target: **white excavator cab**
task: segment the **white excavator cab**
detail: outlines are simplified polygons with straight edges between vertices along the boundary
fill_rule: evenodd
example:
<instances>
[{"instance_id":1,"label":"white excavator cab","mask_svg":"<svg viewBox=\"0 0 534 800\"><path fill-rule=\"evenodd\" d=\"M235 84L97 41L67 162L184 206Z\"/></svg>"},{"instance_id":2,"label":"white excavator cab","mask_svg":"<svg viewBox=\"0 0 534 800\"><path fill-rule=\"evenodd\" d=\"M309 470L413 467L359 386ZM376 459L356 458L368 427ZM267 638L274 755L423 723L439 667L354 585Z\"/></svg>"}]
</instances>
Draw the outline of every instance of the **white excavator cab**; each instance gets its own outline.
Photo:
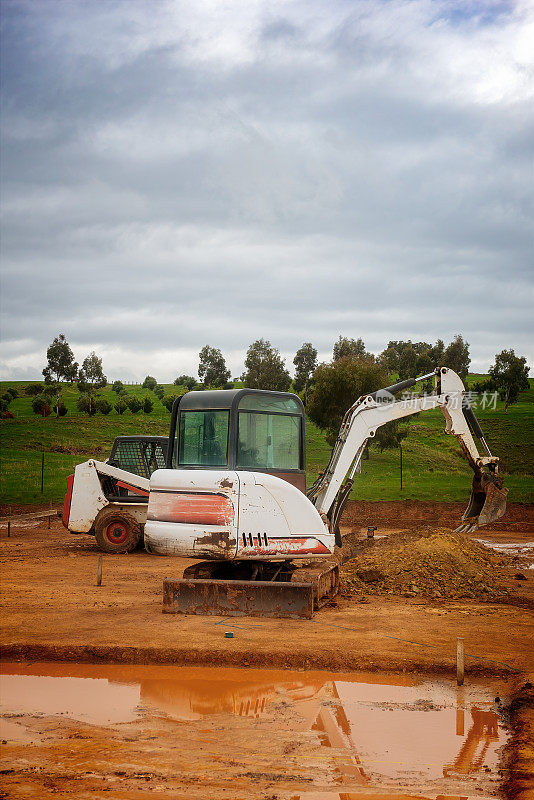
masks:
<instances>
[{"instance_id":1,"label":"white excavator cab","mask_svg":"<svg viewBox=\"0 0 534 800\"><path fill-rule=\"evenodd\" d=\"M267 473L287 481L302 491L306 492L305 461L305 419L303 403L296 394L249 389L198 391L189 392L176 400L172 412L167 463L167 468L179 470L212 469L226 469Z\"/></svg>"},{"instance_id":2,"label":"white excavator cab","mask_svg":"<svg viewBox=\"0 0 534 800\"><path fill-rule=\"evenodd\" d=\"M298 395L249 389L190 392L178 399L173 409L166 470L155 471L151 478L147 522L145 526L145 547L149 552L226 560L273 562L332 555L335 541L317 510L306 498L304 408Z\"/></svg>"}]
</instances>

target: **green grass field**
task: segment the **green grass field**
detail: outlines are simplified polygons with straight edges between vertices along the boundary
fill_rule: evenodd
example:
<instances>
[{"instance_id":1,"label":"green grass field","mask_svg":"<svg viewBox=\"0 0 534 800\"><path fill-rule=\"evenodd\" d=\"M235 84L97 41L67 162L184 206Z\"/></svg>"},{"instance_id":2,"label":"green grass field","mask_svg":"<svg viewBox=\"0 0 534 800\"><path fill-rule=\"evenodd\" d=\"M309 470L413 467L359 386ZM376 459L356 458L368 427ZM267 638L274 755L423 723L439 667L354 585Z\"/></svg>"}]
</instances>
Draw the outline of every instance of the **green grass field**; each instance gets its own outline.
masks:
<instances>
[{"instance_id":1,"label":"green grass field","mask_svg":"<svg viewBox=\"0 0 534 800\"><path fill-rule=\"evenodd\" d=\"M152 392L154 407L152 414L131 413L88 416L77 411L76 404L79 394L75 387L66 386L62 395L69 412L62 419L37 417L32 411L30 398L23 395L24 382L1 382L0 396L12 385L22 395L9 405L15 419L0 421L0 490L3 504L33 504L62 501L67 478L75 465L93 456L102 459L107 457L114 439L117 435L140 434L168 435L170 414ZM472 473L459 451L456 439L444 433L444 421L440 410L435 410L412 417L409 437L403 441L403 491L400 487L399 449L381 452L371 446L369 460L363 461L362 474L356 476L352 498L372 500L400 500L405 499L467 501ZM475 409L493 454L500 456L510 502L534 502L534 380L531 386L505 414L503 404L498 402L496 408ZM330 449L321 431L308 421L306 438L308 483L312 482L328 461ZM140 386L127 385L128 393L142 397L147 391ZM100 393L114 403L117 397L109 386ZM41 492L41 473L44 452L44 478ZM165 391L170 394L175 387L166 384ZM468 385L480 376L469 376Z\"/></svg>"}]
</instances>

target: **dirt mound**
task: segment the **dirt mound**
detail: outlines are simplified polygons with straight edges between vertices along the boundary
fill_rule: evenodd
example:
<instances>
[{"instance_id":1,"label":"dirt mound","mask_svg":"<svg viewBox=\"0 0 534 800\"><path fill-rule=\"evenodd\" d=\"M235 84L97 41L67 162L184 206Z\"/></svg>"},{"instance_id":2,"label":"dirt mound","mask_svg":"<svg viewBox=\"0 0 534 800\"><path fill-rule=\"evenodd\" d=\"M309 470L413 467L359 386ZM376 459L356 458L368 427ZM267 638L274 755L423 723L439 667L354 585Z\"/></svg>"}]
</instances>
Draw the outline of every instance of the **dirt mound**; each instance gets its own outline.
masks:
<instances>
[{"instance_id":1,"label":"dirt mound","mask_svg":"<svg viewBox=\"0 0 534 800\"><path fill-rule=\"evenodd\" d=\"M409 597L422 596L433 598L497 600L506 597L507 592L504 586L504 574L498 566L503 563L502 556L496 555L486 548L449 529L424 528L416 532L409 532L373 542L362 542L362 552L341 566L343 594L350 596L363 593L400 595Z\"/></svg>"}]
</instances>

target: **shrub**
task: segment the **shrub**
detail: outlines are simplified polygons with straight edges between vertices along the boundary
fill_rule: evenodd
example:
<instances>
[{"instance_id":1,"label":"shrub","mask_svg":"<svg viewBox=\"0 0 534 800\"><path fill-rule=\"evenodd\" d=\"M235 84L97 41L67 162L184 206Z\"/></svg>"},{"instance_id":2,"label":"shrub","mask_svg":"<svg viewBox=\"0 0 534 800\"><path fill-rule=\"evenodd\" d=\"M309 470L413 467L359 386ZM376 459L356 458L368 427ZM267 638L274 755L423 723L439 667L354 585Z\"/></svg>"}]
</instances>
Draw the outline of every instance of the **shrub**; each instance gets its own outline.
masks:
<instances>
[{"instance_id":1,"label":"shrub","mask_svg":"<svg viewBox=\"0 0 534 800\"><path fill-rule=\"evenodd\" d=\"M161 400L163 397L165 392L164 387L158 384L153 390L155 395Z\"/></svg>"},{"instance_id":2,"label":"shrub","mask_svg":"<svg viewBox=\"0 0 534 800\"><path fill-rule=\"evenodd\" d=\"M79 398L77 402L77 409L81 412L86 413L92 416L96 413L96 403L91 401L89 395L83 394Z\"/></svg>"},{"instance_id":3,"label":"shrub","mask_svg":"<svg viewBox=\"0 0 534 800\"><path fill-rule=\"evenodd\" d=\"M10 411L6 409L2 409L0 413L0 418L3 419L14 419L14 414Z\"/></svg>"},{"instance_id":4,"label":"shrub","mask_svg":"<svg viewBox=\"0 0 534 800\"><path fill-rule=\"evenodd\" d=\"M145 414L149 414L152 412L154 405L153 401L148 394L144 396L142 404L142 409Z\"/></svg>"},{"instance_id":5,"label":"shrub","mask_svg":"<svg viewBox=\"0 0 534 800\"><path fill-rule=\"evenodd\" d=\"M177 377L174 381L174 385L179 386L186 386L190 391L195 387L197 382L195 378L184 374Z\"/></svg>"},{"instance_id":6,"label":"shrub","mask_svg":"<svg viewBox=\"0 0 534 800\"><path fill-rule=\"evenodd\" d=\"M119 397L118 401L116 402L114 407L117 413L119 414L123 414L126 410L128 407L123 397Z\"/></svg>"},{"instance_id":7,"label":"shrub","mask_svg":"<svg viewBox=\"0 0 534 800\"><path fill-rule=\"evenodd\" d=\"M95 405L97 411L102 414L107 415L110 413L113 407L111 403L109 402L107 398L103 397L104 398L99 398L95 401L94 405Z\"/></svg>"},{"instance_id":8,"label":"shrub","mask_svg":"<svg viewBox=\"0 0 534 800\"><path fill-rule=\"evenodd\" d=\"M51 408L46 397L41 395L34 398L32 402L32 408L35 414L45 417L49 416L51 412Z\"/></svg>"},{"instance_id":9,"label":"shrub","mask_svg":"<svg viewBox=\"0 0 534 800\"><path fill-rule=\"evenodd\" d=\"M55 413L57 410L57 416L62 417L66 415L67 413L67 408L65 404L61 401L58 408L56 405L53 409Z\"/></svg>"},{"instance_id":10,"label":"shrub","mask_svg":"<svg viewBox=\"0 0 534 800\"><path fill-rule=\"evenodd\" d=\"M11 395L13 399L16 399L19 395L18 390L12 387L7 389L7 393Z\"/></svg>"},{"instance_id":11,"label":"shrub","mask_svg":"<svg viewBox=\"0 0 534 800\"><path fill-rule=\"evenodd\" d=\"M37 383L32 383L25 386L24 391L26 395L34 397L42 393L44 388L42 383L35 382Z\"/></svg>"},{"instance_id":12,"label":"shrub","mask_svg":"<svg viewBox=\"0 0 534 800\"><path fill-rule=\"evenodd\" d=\"M166 395L162 398L162 402L166 409L170 412L172 411L172 407L176 399L176 395L172 394L173 395Z\"/></svg>"},{"instance_id":13,"label":"shrub","mask_svg":"<svg viewBox=\"0 0 534 800\"><path fill-rule=\"evenodd\" d=\"M141 387L150 390L154 390L155 386L156 388L157 383L156 379L150 375L146 376Z\"/></svg>"},{"instance_id":14,"label":"shrub","mask_svg":"<svg viewBox=\"0 0 534 800\"><path fill-rule=\"evenodd\" d=\"M0 398L0 412L3 412L7 410L8 408L9 403L7 402L2 398Z\"/></svg>"},{"instance_id":15,"label":"shrub","mask_svg":"<svg viewBox=\"0 0 534 800\"><path fill-rule=\"evenodd\" d=\"M139 412L142 408L142 404L138 397L134 396L130 396L126 401L128 407L131 412L135 414Z\"/></svg>"},{"instance_id":16,"label":"shrub","mask_svg":"<svg viewBox=\"0 0 534 800\"><path fill-rule=\"evenodd\" d=\"M13 398L11 394L10 393L6 391L2 396L2 400L9 405L11 402Z\"/></svg>"},{"instance_id":17,"label":"shrub","mask_svg":"<svg viewBox=\"0 0 534 800\"><path fill-rule=\"evenodd\" d=\"M126 392L126 390L121 380L116 380L112 385L112 390L118 394L119 395L120 395Z\"/></svg>"}]
</instances>

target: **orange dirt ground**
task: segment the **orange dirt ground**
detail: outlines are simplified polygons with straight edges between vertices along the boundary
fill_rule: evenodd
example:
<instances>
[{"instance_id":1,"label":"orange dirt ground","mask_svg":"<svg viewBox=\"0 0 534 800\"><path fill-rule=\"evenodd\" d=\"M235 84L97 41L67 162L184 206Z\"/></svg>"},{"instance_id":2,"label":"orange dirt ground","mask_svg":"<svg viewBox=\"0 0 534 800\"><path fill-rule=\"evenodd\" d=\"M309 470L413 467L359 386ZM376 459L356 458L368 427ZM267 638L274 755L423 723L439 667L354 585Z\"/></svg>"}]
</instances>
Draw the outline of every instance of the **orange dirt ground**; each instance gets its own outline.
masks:
<instances>
[{"instance_id":1,"label":"orange dirt ground","mask_svg":"<svg viewBox=\"0 0 534 800\"><path fill-rule=\"evenodd\" d=\"M157 557L141 551L128 555L103 555L103 586L96 586L98 551L92 536L68 534L58 518L52 518L50 531L46 521L22 520L11 528L11 538L7 539L5 524L0 530L0 553L2 570L1 631L4 657L55 660L108 661L131 663L172 663L345 670L370 669L454 672L457 636L464 636L468 671L493 675L511 668L526 673L533 669L531 608L534 604L534 571L522 570L529 580L515 581L513 565L508 582L510 594L505 603L368 596L365 603L340 598L333 607L320 610L312 621L239 618L224 623L218 618L161 614L163 578L179 577L190 561L173 557ZM499 541L532 541L532 534L518 530L516 507L509 508L506 525L484 528L484 538ZM394 507L398 504L374 504L379 517L389 505L390 522L381 522L378 533L387 533L389 525L406 527L411 514ZM355 530L356 503L348 508L349 530ZM226 629L234 630L233 640L223 637ZM440 503L432 511L439 517Z\"/></svg>"},{"instance_id":2,"label":"orange dirt ground","mask_svg":"<svg viewBox=\"0 0 534 800\"><path fill-rule=\"evenodd\" d=\"M533 677L534 571L520 567L527 580L515 580L518 567L511 563L506 581L509 594L504 602L492 603L412 597L370 596L363 599L340 598L335 604L316 613L314 620L228 619L161 614L163 578L180 576L190 560L152 556L142 551L127 555L103 555L103 586L95 586L99 552L92 536L71 536L54 517L49 530L47 520L12 522L9 540L5 523L0 526L2 657L7 660L132 664L163 664L337 671L376 670L400 673L399 680L421 680L421 674L455 676L456 637L465 637L467 686L484 675L489 682L505 679L517 688ZM260 720L225 725L219 717L181 723L179 738L173 721L159 713L146 716L142 725L103 729L40 717L22 718L36 740L6 746L1 798L117 798L131 800L162 797L210 799L307 800L433 798L444 796L496 797L502 776L481 769L473 776L466 775L452 792L450 783L438 781L407 792L401 780L376 793L361 786L336 786L337 779L329 766L318 766L324 747L317 747L312 729L293 735L283 728L287 706L283 696ZM455 504L351 503L344 519L343 532L364 535L368 524L379 525L378 535L391 535L412 525L435 523L452 529L459 514ZM505 522L486 529L478 535L497 544L533 542L532 506L510 506ZM506 796L529 797L528 779L521 787L510 781ZM241 764L235 748L248 748L248 761ZM327 695L320 705L328 709L332 699ZM521 770L527 758L523 737ZM264 765L277 763L277 775Z\"/></svg>"}]
</instances>

